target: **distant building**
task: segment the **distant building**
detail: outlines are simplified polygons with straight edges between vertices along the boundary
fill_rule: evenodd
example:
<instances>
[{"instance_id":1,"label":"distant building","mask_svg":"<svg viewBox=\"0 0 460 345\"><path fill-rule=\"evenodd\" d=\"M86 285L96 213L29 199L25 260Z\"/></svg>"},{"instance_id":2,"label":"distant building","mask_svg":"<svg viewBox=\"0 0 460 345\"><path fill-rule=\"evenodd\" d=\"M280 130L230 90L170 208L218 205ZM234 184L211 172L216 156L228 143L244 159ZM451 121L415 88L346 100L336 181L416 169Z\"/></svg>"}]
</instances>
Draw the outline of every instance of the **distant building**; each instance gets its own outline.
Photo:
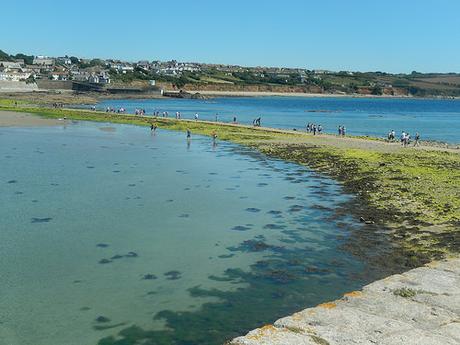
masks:
<instances>
[{"instance_id":1,"label":"distant building","mask_svg":"<svg viewBox=\"0 0 460 345\"><path fill-rule=\"evenodd\" d=\"M71 59L67 57L59 57L55 60L59 63L66 65L71 65L72 63Z\"/></svg>"},{"instance_id":2,"label":"distant building","mask_svg":"<svg viewBox=\"0 0 460 345\"><path fill-rule=\"evenodd\" d=\"M147 70L151 69L151 65L149 61L139 61L136 65L136 66L145 70Z\"/></svg>"},{"instance_id":3,"label":"distant building","mask_svg":"<svg viewBox=\"0 0 460 345\"><path fill-rule=\"evenodd\" d=\"M64 72L55 72L50 75L50 78L53 80L67 81L69 78L68 74Z\"/></svg>"},{"instance_id":4,"label":"distant building","mask_svg":"<svg viewBox=\"0 0 460 345\"><path fill-rule=\"evenodd\" d=\"M92 73L84 71L80 72L80 71L77 73L73 73L73 80L82 82L86 82L98 84L109 84L111 80L110 79L109 73L105 71L97 72Z\"/></svg>"},{"instance_id":5,"label":"distant building","mask_svg":"<svg viewBox=\"0 0 460 345\"><path fill-rule=\"evenodd\" d=\"M314 74L327 74L331 72L327 70L313 70Z\"/></svg>"},{"instance_id":6,"label":"distant building","mask_svg":"<svg viewBox=\"0 0 460 345\"><path fill-rule=\"evenodd\" d=\"M31 75L32 74L30 70L21 67L19 63L15 62L9 62L3 61L1 62L0 63L0 80L5 81L5 80L10 81L22 81L28 79Z\"/></svg>"},{"instance_id":7,"label":"distant building","mask_svg":"<svg viewBox=\"0 0 460 345\"><path fill-rule=\"evenodd\" d=\"M46 66L50 66L54 65L54 59L46 57L40 56L38 56L33 59L33 64L36 65Z\"/></svg>"},{"instance_id":8,"label":"distant building","mask_svg":"<svg viewBox=\"0 0 460 345\"><path fill-rule=\"evenodd\" d=\"M18 62L2 61L0 61L0 67L9 68L21 68L21 64Z\"/></svg>"}]
</instances>

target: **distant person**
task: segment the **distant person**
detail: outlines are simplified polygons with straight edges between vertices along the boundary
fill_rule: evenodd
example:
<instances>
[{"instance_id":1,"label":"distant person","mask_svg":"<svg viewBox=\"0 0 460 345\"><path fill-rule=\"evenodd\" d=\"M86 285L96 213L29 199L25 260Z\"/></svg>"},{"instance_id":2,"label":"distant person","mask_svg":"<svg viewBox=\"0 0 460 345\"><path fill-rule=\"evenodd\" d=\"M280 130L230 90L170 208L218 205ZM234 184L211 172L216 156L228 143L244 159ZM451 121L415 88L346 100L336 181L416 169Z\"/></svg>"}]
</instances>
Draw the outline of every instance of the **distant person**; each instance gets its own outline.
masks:
<instances>
[{"instance_id":1,"label":"distant person","mask_svg":"<svg viewBox=\"0 0 460 345\"><path fill-rule=\"evenodd\" d=\"M318 125L318 134L322 134L321 133L323 129L322 125Z\"/></svg>"},{"instance_id":2,"label":"distant person","mask_svg":"<svg viewBox=\"0 0 460 345\"><path fill-rule=\"evenodd\" d=\"M346 130L345 126L342 126L342 136L345 136L346 134Z\"/></svg>"},{"instance_id":3,"label":"distant person","mask_svg":"<svg viewBox=\"0 0 460 345\"><path fill-rule=\"evenodd\" d=\"M259 128L261 125L261 117L258 117L256 120L256 124Z\"/></svg>"},{"instance_id":4,"label":"distant person","mask_svg":"<svg viewBox=\"0 0 460 345\"><path fill-rule=\"evenodd\" d=\"M315 123L313 126L313 134L316 135L317 131L317 127Z\"/></svg>"},{"instance_id":5,"label":"distant person","mask_svg":"<svg viewBox=\"0 0 460 345\"><path fill-rule=\"evenodd\" d=\"M198 120L199 116L198 113L195 113L194 119L197 120Z\"/></svg>"},{"instance_id":6,"label":"distant person","mask_svg":"<svg viewBox=\"0 0 460 345\"><path fill-rule=\"evenodd\" d=\"M406 137L405 139L404 146L407 147L410 143L411 137L409 133L406 133Z\"/></svg>"},{"instance_id":7,"label":"distant person","mask_svg":"<svg viewBox=\"0 0 460 345\"><path fill-rule=\"evenodd\" d=\"M306 128L306 132L309 133L310 133L311 129L311 127L310 123L307 123Z\"/></svg>"},{"instance_id":8,"label":"distant person","mask_svg":"<svg viewBox=\"0 0 460 345\"><path fill-rule=\"evenodd\" d=\"M402 131L400 138L401 145L404 146L405 146L406 139L406 135L405 131Z\"/></svg>"},{"instance_id":9,"label":"distant person","mask_svg":"<svg viewBox=\"0 0 460 345\"><path fill-rule=\"evenodd\" d=\"M235 115L233 118L233 123L237 124L235 123L237 123L237 118Z\"/></svg>"},{"instance_id":10,"label":"distant person","mask_svg":"<svg viewBox=\"0 0 460 345\"><path fill-rule=\"evenodd\" d=\"M414 139L414 146L420 146L420 135L417 131Z\"/></svg>"},{"instance_id":11,"label":"distant person","mask_svg":"<svg viewBox=\"0 0 460 345\"><path fill-rule=\"evenodd\" d=\"M153 122L150 127L151 131L155 130L154 129L154 127Z\"/></svg>"},{"instance_id":12,"label":"distant person","mask_svg":"<svg viewBox=\"0 0 460 345\"><path fill-rule=\"evenodd\" d=\"M341 136L342 134L342 127L340 124L338 127L338 135Z\"/></svg>"},{"instance_id":13,"label":"distant person","mask_svg":"<svg viewBox=\"0 0 460 345\"><path fill-rule=\"evenodd\" d=\"M188 128L186 131L186 136L188 140L191 139L191 132Z\"/></svg>"},{"instance_id":14,"label":"distant person","mask_svg":"<svg viewBox=\"0 0 460 345\"><path fill-rule=\"evenodd\" d=\"M215 122L218 122L218 115L216 112L215 117Z\"/></svg>"}]
</instances>

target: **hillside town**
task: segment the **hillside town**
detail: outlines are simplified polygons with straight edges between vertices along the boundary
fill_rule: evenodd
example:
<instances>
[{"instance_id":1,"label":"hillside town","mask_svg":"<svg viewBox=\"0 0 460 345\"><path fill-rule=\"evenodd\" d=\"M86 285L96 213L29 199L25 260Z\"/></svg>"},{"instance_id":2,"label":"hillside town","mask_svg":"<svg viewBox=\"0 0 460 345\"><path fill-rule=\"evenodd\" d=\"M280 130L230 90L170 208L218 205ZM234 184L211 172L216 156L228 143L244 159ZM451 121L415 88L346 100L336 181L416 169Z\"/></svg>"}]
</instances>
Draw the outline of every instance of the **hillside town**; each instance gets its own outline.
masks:
<instances>
[{"instance_id":1,"label":"hillside town","mask_svg":"<svg viewBox=\"0 0 460 345\"><path fill-rule=\"evenodd\" d=\"M57 90L64 89L77 91L122 92L142 93L146 90L161 89L173 91L185 90L194 91L245 91L345 95L399 96L432 97L460 97L460 75L455 73L433 74L425 74L414 71L409 74L393 74L382 72L368 72L332 71L317 69L255 66L247 67L236 65L215 64L191 62L144 60L134 62L112 59L88 59L71 56L50 57L44 56L34 56L22 54L10 55L0 50L0 92L13 91Z\"/></svg>"},{"instance_id":2,"label":"hillside town","mask_svg":"<svg viewBox=\"0 0 460 345\"><path fill-rule=\"evenodd\" d=\"M266 74L272 77L289 79L293 74L297 75L301 81L307 78L307 70L294 68L260 67L245 67L234 65L208 64L185 62L180 62L173 60L164 62L160 61L150 61L144 60L136 62L130 62L118 60L82 59L67 56L54 58L43 56L34 56L31 64L27 64L24 59L12 59L12 61L0 61L0 81L31 81L39 79L59 80L64 81L71 80L94 83L109 84L111 74L125 74L137 71L168 77L180 77L186 72L198 73L204 70L214 69L231 77L233 73L239 73L252 72L254 76L264 78ZM324 70L315 70L316 79L321 79L320 75L330 73Z\"/></svg>"}]
</instances>

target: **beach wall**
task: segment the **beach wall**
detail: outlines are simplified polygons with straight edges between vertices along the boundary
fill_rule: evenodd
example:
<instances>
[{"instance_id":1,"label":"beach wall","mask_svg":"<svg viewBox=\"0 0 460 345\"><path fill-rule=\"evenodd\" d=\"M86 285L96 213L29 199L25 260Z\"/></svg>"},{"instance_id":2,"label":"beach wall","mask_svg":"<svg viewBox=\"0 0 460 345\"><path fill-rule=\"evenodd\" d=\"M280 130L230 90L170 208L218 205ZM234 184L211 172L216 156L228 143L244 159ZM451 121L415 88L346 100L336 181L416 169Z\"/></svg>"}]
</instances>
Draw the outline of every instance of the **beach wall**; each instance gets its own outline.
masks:
<instances>
[{"instance_id":1,"label":"beach wall","mask_svg":"<svg viewBox=\"0 0 460 345\"><path fill-rule=\"evenodd\" d=\"M43 90L72 90L72 81L49 80L47 79L38 79L37 82L38 87Z\"/></svg>"},{"instance_id":2,"label":"beach wall","mask_svg":"<svg viewBox=\"0 0 460 345\"><path fill-rule=\"evenodd\" d=\"M1 80L0 83L0 92L26 92L37 91L38 87L36 83L31 83L27 84L26 82L22 81L17 81Z\"/></svg>"},{"instance_id":3,"label":"beach wall","mask_svg":"<svg viewBox=\"0 0 460 345\"><path fill-rule=\"evenodd\" d=\"M227 345L338 345L361 344L398 345L460 345L460 257L430 264L401 274L394 275L366 286L360 291L356 291L346 294L339 300L303 310L290 316L278 320L272 325L268 325L250 332L245 336L234 339Z\"/></svg>"}]
</instances>

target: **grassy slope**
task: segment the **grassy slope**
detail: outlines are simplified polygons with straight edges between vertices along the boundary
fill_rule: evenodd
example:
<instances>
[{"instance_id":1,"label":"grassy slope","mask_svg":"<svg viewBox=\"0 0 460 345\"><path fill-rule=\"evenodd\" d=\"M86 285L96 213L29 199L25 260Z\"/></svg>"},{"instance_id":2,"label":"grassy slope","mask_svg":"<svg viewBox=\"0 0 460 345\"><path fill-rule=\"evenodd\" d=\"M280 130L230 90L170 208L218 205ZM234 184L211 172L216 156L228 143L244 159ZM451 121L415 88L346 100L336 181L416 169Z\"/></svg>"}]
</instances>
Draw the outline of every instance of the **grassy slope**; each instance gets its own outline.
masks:
<instances>
[{"instance_id":1,"label":"grassy slope","mask_svg":"<svg viewBox=\"0 0 460 345\"><path fill-rule=\"evenodd\" d=\"M70 119L131 124L147 126L154 122L162 129L185 131L188 127L193 133L207 135L215 131L221 140L229 140L236 143L251 146L270 156L292 161L306 165L320 172L325 173L342 182L345 190L356 195L356 203L346 206L347 210L359 218L361 216L367 221L366 234L373 232L383 232L392 244L397 244L400 249L398 253L413 260L406 266L414 266L429 260L460 251L460 156L458 152L427 149L398 148L389 150L390 145L357 139L349 139L351 144L333 136L319 138L289 131L260 129L249 127L200 121L178 120L167 118L150 118L127 115L111 114L81 110L53 109L14 106L5 101L0 101L0 110L12 110L32 113L51 118L66 117ZM370 246L368 239L356 238L356 245ZM378 250L369 246L368 250ZM356 145L358 141L365 144Z\"/></svg>"}]
</instances>

